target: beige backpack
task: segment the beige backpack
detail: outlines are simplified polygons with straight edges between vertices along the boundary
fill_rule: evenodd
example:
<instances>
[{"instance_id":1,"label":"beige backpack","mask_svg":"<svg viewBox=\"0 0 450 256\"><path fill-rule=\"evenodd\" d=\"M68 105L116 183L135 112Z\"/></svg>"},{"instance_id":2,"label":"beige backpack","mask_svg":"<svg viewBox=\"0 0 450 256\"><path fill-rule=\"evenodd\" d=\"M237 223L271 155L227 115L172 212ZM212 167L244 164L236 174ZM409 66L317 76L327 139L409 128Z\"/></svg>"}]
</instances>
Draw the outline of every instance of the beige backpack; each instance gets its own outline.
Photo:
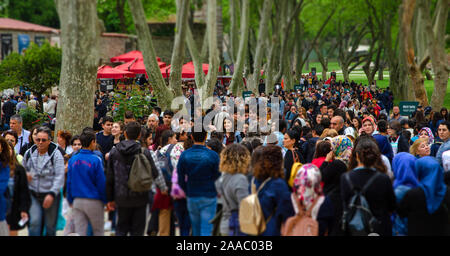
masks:
<instances>
[{"instance_id":1,"label":"beige backpack","mask_svg":"<svg viewBox=\"0 0 450 256\"><path fill-rule=\"evenodd\" d=\"M318 198L306 213L304 211L302 207L298 203L296 199L295 201L298 205L299 213L295 216L291 217L286 220L286 222L281 231L281 236L318 236L319 232L319 227L318 222L311 217L311 212L314 207L319 200Z\"/></svg>"},{"instance_id":2,"label":"beige backpack","mask_svg":"<svg viewBox=\"0 0 450 256\"><path fill-rule=\"evenodd\" d=\"M265 231L266 227L266 223L269 222L271 215L266 222L264 218L263 212L258 198L258 193L271 178L266 179L261 185L257 191L254 182L254 178L253 178L251 186L252 193L241 201L239 209L239 220L240 228L241 232L251 235L260 235Z\"/></svg>"}]
</instances>

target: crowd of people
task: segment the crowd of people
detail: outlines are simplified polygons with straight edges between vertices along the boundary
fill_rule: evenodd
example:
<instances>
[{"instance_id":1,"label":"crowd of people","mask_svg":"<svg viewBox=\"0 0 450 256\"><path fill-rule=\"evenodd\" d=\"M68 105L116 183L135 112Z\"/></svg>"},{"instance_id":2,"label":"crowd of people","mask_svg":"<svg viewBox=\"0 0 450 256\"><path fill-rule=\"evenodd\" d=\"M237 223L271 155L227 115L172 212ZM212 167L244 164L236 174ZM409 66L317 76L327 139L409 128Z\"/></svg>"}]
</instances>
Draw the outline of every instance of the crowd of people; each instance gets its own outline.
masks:
<instances>
[{"instance_id":1,"label":"crowd of people","mask_svg":"<svg viewBox=\"0 0 450 256\"><path fill-rule=\"evenodd\" d=\"M175 235L188 236L237 236L250 235L242 225L241 203L253 194L257 196L265 226L257 235L276 236L292 234L292 219L307 214L317 225L317 236L332 236L366 234L355 232L353 204L367 204L370 223L363 222L361 226L370 233L386 236L417 235L450 235L450 196L447 186L450 180L450 117L446 107L439 110L419 106L411 117L402 116L389 88L382 90L375 86L333 81L327 86L313 79L301 89L288 91L277 85L271 94L253 94L243 101L226 91L216 94L216 102L206 110L192 105L196 91L185 93L187 115L180 117L172 111L153 106L153 113L144 119L138 119L128 110L120 122L110 106L114 99L100 92L95 102L96 114L93 126L85 128L81 134L73 135L66 131L59 131L53 140L51 127L37 125L28 131L22 128L22 116L11 112L7 121L9 127L0 138L0 204L0 235L17 235L17 231L27 227L30 236L55 235L58 230L64 230L64 234L103 236L109 230L117 236L171 236ZM142 191L134 191L129 184L129 178L136 165L136 159L141 159L149 169L152 186ZM213 118L199 130L193 128L197 119L203 120L212 113ZM244 104L244 110L240 112L230 102Z\"/></svg>"}]
</instances>

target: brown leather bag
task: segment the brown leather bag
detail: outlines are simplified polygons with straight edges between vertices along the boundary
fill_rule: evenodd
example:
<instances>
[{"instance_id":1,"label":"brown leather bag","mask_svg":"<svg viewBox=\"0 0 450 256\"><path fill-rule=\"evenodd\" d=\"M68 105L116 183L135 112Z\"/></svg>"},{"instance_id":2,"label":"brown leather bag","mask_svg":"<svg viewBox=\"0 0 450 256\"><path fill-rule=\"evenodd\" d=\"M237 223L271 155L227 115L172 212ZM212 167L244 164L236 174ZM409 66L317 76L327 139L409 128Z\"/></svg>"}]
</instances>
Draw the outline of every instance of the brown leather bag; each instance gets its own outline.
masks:
<instances>
[{"instance_id":1,"label":"brown leather bag","mask_svg":"<svg viewBox=\"0 0 450 256\"><path fill-rule=\"evenodd\" d=\"M314 207L319 199L319 197L306 213L296 200L294 201L298 204L299 213L295 216L288 218L286 222L281 231L281 236L318 236L319 232L319 227L318 222L311 217L311 212Z\"/></svg>"}]
</instances>

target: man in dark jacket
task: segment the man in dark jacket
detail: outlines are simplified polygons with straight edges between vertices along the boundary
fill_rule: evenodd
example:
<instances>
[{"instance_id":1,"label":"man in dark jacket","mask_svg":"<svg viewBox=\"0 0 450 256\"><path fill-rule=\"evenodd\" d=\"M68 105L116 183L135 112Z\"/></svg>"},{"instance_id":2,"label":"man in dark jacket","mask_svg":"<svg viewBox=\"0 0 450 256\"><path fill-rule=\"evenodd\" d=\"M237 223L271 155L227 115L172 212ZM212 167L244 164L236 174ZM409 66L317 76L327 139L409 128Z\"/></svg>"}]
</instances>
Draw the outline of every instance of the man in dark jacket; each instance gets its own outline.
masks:
<instances>
[{"instance_id":1,"label":"man in dark jacket","mask_svg":"<svg viewBox=\"0 0 450 256\"><path fill-rule=\"evenodd\" d=\"M120 142L110 151L110 155L107 164L107 170L106 193L108 204L107 203L108 210L116 210L117 207L118 218L116 230L116 236L125 236L129 233L132 236L140 236L144 235L146 216L146 206L149 200L148 192L134 192L129 189L128 184L128 178L134 158L141 151L141 145L136 141L140 138L141 125L136 122L132 122L127 125L124 134L126 140ZM168 190L160 170L156 166L153 157L149 151L145 148L144 153L148 159L152 168L153 179L162 192L166 194Z\"/></svg>"},{"instance_id":2,"label":"man in dark jacket","mask_svg":"<svg viewBox=\"0 0 450 256\"><path fill-rule=\"evenodd\" d=\"M15 105L12 101L12 97L13 96L9 97L7 102L3 103L2 109L4 116L4 121L8 126L9 128L10 119L15 113Z\"/></svg>"}]
</instances>

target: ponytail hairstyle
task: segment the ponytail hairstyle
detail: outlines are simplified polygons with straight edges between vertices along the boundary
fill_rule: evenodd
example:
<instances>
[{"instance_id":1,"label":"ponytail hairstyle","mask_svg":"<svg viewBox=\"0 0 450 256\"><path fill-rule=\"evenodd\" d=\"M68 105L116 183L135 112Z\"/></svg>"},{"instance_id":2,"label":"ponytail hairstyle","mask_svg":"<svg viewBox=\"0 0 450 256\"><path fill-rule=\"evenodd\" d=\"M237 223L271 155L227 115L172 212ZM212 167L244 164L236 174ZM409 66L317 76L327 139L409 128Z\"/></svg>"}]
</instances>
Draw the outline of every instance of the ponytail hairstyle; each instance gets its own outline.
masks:
<instances>
[{"instance_id":1,"label":"ponytail hairstyle","mask_svg":"<svg viewBox=\"0 0 450 256\"><path fill-rule=\"evenodd\" d=\"M299 142L300 140L300 134L295 130L291 129L286 132L290 138L295 140L294 147L295 148L300 148Z\"/></svg>"},{"instance_id":2,"label":"ponytail hairstyle","mask_svg":"<svg viewBox=\"0 0 450 256\"><path fill-rule=\"evenodd\" d=\"M356 139L354 149L352 152L349 163L349 170L356 168L358 164L358 159L365 167L377 169L380 172L385 174L387 173L387 169L383 163L381 158L381 154L378 146L375 139L371 136L367 135L361 135Z\"/></svg>"}]
</instances>

